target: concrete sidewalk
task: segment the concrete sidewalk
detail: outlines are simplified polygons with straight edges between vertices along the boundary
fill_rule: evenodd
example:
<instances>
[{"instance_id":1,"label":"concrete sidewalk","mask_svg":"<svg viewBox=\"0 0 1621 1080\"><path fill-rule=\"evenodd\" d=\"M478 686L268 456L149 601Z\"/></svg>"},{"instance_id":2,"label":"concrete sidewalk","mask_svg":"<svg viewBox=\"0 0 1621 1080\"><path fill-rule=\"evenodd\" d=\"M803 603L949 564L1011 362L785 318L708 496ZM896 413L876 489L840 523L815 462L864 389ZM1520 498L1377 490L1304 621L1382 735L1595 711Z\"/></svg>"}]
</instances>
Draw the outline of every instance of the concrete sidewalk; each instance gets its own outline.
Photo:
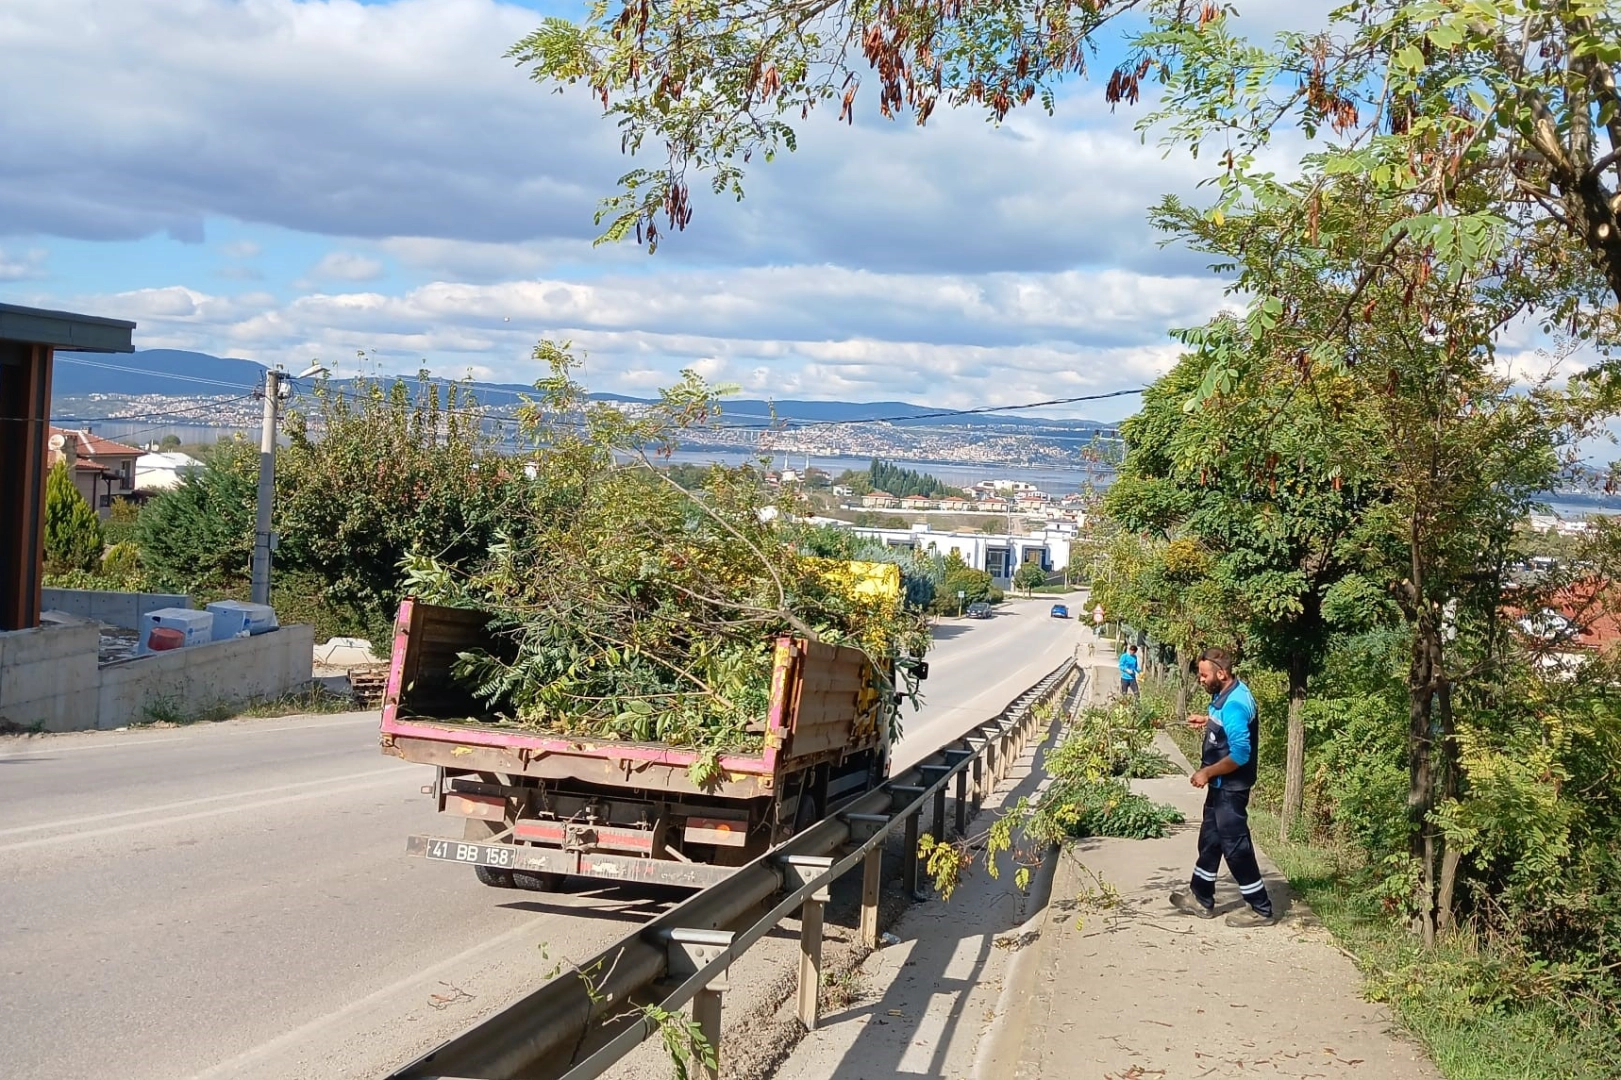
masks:
<instances>
[{"instance_id":1,"label":"concrete sidewalk","mask_svg":"<svg viewBox=\"0 0 1621 1080\"><path fill-rule=\"evenodd\" d=\"M1171 909L1167 894L1187 885L1204 797L1183 775L1133 782L1141 793L1179 807L1189 820L1162 840L1084 840L1060 858L1041 936L1033 986L1012 990L1024 1005L1009 1017L1017 1031L1006 1033L999 1066L980 1075L1035 1080L1123 1080L1127 1078L1280 1077L1354 1077L1431 1080L1440 1076L1421 1049L1395 1031L1389 1012L1360 998L1361 974L1305 908L1291 903L1286 883L1262 852L1262 868L1281 923L1252 931L1226 927L1223 915L1244 907L1225 866L1217 892L1218 918L1203 921ZM1159 733L1156 744L1186 770L1187 761L1167 735ZM1104 882L1119 895L1099 902L1095 897Z\"/></svg>"},{"instance_id":2,"label":"concrete sidewalk","mask_svg":"<svg viewBox=\"0 0 1621 1080\"><path fill-rule=\"evenodd\" d=\"M1187 783L1187 762L1173 742L1161 732L1156 744L1186 771L1180 775L1133 783L1145 795L1180 807L1189 820L1162 840L1091 839L1050 861L1050 898L1041 874L1028 898L1012 889L1010 865L996 881L981 869L965 880L951 900L916 904L894 925L894 942L865 960L850 1003L825 1011L820 1029L806 1034L774 1074L781 1080L870 1080L899 1075L988 1080L1195 1080L1214 1077L1366 1078L1372 1080L1440 1080L1423 1051L1396 1030L1387 1011L1360 998L1361 974L1306 910L1290 902L1287 886L1262 851L1261 864L1282 922L1266 929L1241 930L1179 914L1167 902L1170 891L1187 886L1204 794ZM1044 779L1028 753L1011 774L1012 788L989 806L1039 790ZM1220 913L1241 909L1239 893L1224 871L1216 894ZM1101 644L1097 664L1109 664Z\"/></svg>"}]
</instances>

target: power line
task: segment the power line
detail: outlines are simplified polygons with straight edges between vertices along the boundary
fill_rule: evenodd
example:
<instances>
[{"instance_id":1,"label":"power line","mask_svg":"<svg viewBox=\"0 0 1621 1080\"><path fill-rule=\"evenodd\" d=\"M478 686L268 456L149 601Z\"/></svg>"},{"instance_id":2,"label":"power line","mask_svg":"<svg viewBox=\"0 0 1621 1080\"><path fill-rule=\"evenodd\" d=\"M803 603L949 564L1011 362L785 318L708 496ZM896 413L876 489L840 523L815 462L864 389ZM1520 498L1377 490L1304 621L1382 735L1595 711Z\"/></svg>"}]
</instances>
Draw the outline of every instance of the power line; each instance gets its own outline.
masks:
<instances>
[{"instance_id":1,"label":"power line","mask_svg":"<svg viewBox=\"0 0 1621 1080\"><path fill-rule=\"evenodd\" d=\"M113 371L223 387L240 390L254 390L253 386L193 376L151 370L57 355L54 360L59 363L67 363Z\"/></svg>"}]
</instances>

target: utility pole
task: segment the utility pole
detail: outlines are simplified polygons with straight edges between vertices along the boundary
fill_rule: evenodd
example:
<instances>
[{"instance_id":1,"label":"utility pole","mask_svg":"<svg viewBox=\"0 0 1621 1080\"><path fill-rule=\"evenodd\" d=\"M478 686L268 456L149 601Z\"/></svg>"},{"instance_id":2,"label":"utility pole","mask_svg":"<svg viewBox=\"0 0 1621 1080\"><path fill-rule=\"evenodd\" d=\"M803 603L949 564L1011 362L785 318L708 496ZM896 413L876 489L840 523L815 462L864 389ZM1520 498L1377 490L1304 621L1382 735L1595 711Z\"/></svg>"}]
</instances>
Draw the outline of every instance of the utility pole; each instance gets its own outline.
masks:
<instances>
[{"instance_id":1,"label":"utility pole","mask_svg":"<svg viewBox=\"0 0 1621 1080\"><path fill-rule=\"evenodd\" d=\"M274 539L271 531L278 415L282 372L272 369L265 372L260 461L257 491L257 510L254 546L251 569L251 598L253 603L268 605L270 601L271 564Z\"/></svg>"}]
</instances>

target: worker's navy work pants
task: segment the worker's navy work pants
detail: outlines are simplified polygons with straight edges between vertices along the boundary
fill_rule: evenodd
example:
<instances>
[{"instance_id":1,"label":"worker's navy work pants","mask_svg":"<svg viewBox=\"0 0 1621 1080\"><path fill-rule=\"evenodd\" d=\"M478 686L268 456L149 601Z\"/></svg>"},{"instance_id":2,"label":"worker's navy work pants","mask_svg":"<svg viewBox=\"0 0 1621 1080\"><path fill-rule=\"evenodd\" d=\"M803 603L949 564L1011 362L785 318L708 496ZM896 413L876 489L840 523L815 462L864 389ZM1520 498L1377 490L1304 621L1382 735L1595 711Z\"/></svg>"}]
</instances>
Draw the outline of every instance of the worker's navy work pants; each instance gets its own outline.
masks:
<instances>
[{"instance_id":1,"label":"worker's navy work pants","mask_svg":"<svg viewBox=\"0 0 1621 1080\"><path fill-rule=\"evenodd\" d=\"M1271 915L1272 907L1257 861L1247 821L1248 790L1231 791L1212 784L1208 786L1198 845L1198 854L1191 881L1191 890L1195 898L1207 908L1213 906L1216 877L1223 858L1238 884L1244 899L1261 915Z\"/></svg>"}]
</instances>

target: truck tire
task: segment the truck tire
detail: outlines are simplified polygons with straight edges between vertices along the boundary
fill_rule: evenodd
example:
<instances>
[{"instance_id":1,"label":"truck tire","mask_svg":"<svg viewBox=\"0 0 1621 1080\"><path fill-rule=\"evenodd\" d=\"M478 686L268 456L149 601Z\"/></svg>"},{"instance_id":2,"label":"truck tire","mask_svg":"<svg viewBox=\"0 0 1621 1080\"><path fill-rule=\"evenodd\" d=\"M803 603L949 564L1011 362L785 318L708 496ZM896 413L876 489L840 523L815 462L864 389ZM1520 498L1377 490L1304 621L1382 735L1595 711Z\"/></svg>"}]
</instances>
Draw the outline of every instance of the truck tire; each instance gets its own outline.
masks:
<instances>
[{"instance_id":1,"label":"truck tire","mask_svg":"<svg viewBox=\"0 0 1621 1080\"><path fill-rule=\"evenodd\" d=\"M818 823L822 818L822 811L816 796L813 792L807 791L800 795L796 808L793 830L793 834L797 835Z\"/></svg>"},{"instance_id":2,"label":"truck tire","mask_svg":"<svg viewBox=\"0 0 1621 1080\"><path fill-rule=\"evenodd\" d=\"M561 889L567 877L561 873L515 870L509 873L513 886L522 890L540 892L555 892Z\"/></svg>"},{"instance_id":3,"label":"truck tire","mask_svg":"<svg viewBox=\"0 0 1621 1080\"><path fill-rule=\"evenodd\" d=\"M478 881L487 886L501 888L515 888L514 871L482 865L476 865L475 870Z\"/></svg>"}]
</instances>

